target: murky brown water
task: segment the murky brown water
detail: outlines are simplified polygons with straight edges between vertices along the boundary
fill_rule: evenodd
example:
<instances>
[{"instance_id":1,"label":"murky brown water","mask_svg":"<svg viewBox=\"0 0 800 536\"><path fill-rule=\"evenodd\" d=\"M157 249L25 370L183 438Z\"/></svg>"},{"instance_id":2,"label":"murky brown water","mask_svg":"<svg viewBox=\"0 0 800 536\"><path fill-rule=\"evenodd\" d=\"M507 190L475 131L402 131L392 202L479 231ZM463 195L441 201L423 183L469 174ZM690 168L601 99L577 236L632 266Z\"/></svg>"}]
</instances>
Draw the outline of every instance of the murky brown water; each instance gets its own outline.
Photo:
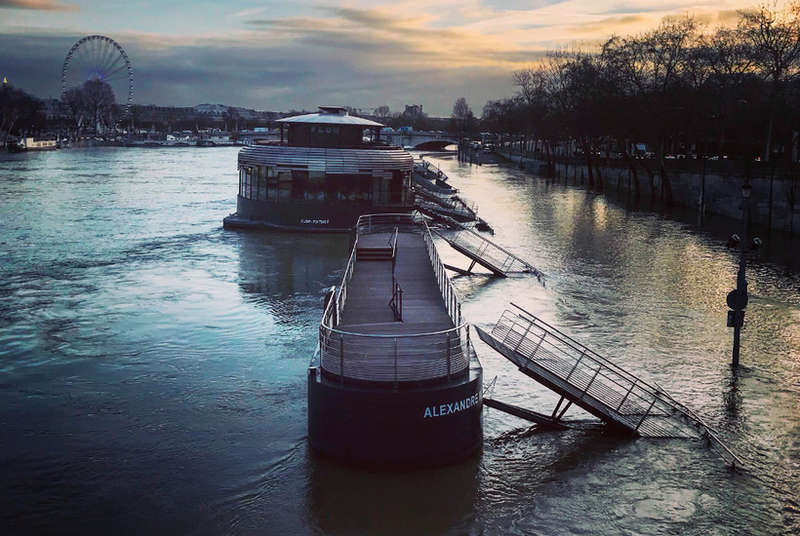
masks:
<instances>
[{"instance_id":1,"label":"murky brown water","mask_svg":"<svg viewBox=\"0 0 800 536\"><path fill-rule=\"evenodd\" d=\"M349 237L223 232L220 219L235 209L236 148L212 149L100 149L3 156L0 167L0 457L3 532L310 534L788 534L800 531L800 279L797 242L772 236L749 272L751 296L743 338L742 371L733 376L729 368L731 333L725 326L725 293L735 284L736 253L724 249L725 238L738 224L718 219L702 226L676 212L671 218L497 166L459 166L453 159L440 162L455 186L478 203L480 214L497 229L497 239L547 273L547 287L524 275L502 280L481 276L454 278L470 322L489 325L512 299L631 370L653 380L708 419L748 462L747 471L731 472L699 442L680 440L626 440L591 424L563 433L541 431L495 410L485 410L485 452L468 463L436 470L396 474L359 471L318 460L307 451L305 370L315 346L323 289L337 282L347 257ZM553 407L557 399L477 341L487 381L497 375L494 397L544 412ZM447 263L468 264L442 244Z\"/></svg>"}]
</instances>

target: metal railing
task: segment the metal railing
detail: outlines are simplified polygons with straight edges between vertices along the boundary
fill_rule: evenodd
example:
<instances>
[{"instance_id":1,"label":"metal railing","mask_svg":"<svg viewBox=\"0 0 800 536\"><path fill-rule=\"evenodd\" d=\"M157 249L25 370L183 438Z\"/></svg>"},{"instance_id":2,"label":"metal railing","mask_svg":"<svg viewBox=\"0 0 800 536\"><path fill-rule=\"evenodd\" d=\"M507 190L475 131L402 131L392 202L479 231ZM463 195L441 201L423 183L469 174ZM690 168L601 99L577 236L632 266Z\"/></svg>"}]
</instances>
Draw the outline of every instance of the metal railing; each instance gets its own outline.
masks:
<instances>
[{"instance_id":1,"label":"metal railing","mask_svg":"<svg viewBox=\"0 0 800 536\"><path fill-rule=\"evenodd\" d=\"M662 389L635 376L512 302L517 311L506 310L493 328L492 335L504 345L570 386L579 400L593 399L591 405L602 404L617 422L642 435L656 437L685 437L688 430L706 438L729 463L742 465L743 461L725 445L714 430L692 411L676 401Z\"/></svg>"},{"instance_id":2,"label":"metal railing","mask_svg":"<svg viewBox=\"0 0 800 536\"><path fill-rule=\"evenodd\" d=\"M323 371L338 376L341 380L348 379L381 382L409 382L443 378L462 373L468 368L471 350L469 326L462 322L459 298L438 255L431 233L424 219L416 214L379 214L361 216L356 224L357 236L341 284L325 309L319 331L319 362ZM440 331L409 334L370 334L345 331L339 328L348 293L348 286L354 270L359 236L372 233L395 232L421 234L446 310L455 327ZM402 316L402 290L393 277L393 290L399 290L399 309Z\"/></svg>"},{"instance_id":3,"label":"metal railing","mask_svg":"<svg viewBox=\"0 0 800 536\"><path fill-rule=\"evenodd\" d=\"M455 217L459 217L466 220L475 220L477 217L477 206L473 203L468 204L462 198L457 195L452 195L438 194L421 188L415 190L416 195L423 201L427 201Z\"/></svg>"},{"instance_id":4,"label":"metal railing","mask_svg":"<svg viewBox=\"0 0 800 536\"><path fill-rule=\"evenodd\" d=\"M504 273L517 272L526 272L531 273L541 280L544 278L544 274L532 265L495 243L469 228L461 226L458 230L451 234L439 235L455 246L468 250L490 263Z\"/></svg>"},{"instance_id":5,"label":"metal railing","mask_svg":"<svg viewBox=\"0 0 800 536\"><path fill-rule=\"evenodd\" d=\"M446 378L461 373L468 368L470 356L468 325L437 332L402 335L382 335L347 332L320 327L320 364L324 371L344 379L378 382L407 382Z\"/></svg>"},{"instance_id":6,"label":"metal railing","mask_svg":"<svg viewBox=\"0 0 800 536\"><path fill-rule=\"evenodd\" d=\"M456 326L461 325L462 321L460 299L450 280L446 269L438 254L431 232L426 222L423 220L424 229L423 233L423 237L434 272L440 292L450 318Z\"/></svg>"},{"instance_id":7,"label":"metal railing","mask_svg":"<svg viewBox=\"0 0 800 536\"><path fill-rule=\"evenodd\" d=\"M393 275L392 290L392 297L389 303L389 306L392 311L396 321L403 321L403 291L401 287L397 282L395 277Z\"/></svg>"},{"instance_id":8,"label":"metal railing","mask_svg":"<svg viewBox=\"0 0 800 536\"><path fill-rule=\"evenodd\" d=\"M565 335L540 319L523 311L516 312L506 309L491 333L508 346L578 390L580 399L591 397L620 415L627 425L636 432L649 416L670 417L674 409L662 400L655 388ZM686 435L679 426L676 435Z\"/></svg>"}]
</instances>

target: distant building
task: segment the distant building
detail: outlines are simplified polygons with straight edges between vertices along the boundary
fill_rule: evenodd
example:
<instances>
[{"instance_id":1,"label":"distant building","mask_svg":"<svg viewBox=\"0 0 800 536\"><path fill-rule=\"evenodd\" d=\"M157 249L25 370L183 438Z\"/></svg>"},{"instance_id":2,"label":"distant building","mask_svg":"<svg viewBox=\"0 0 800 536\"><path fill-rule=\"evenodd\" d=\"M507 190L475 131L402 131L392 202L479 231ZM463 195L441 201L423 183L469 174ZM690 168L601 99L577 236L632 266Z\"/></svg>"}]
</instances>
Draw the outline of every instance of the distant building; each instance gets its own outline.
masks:
<instances>
[{"instance_id":1,"label":"distant building","mask_svg":"<svg viewBox=\"0 0 800 536\"><path fill-rule=\"evenodd\" d=\"M45 99L43 102L43 112L47 121L52 121L56 120L69 119L71 116L69 108L59 99Z\"/></svg>"},{"instance_id":2,"label":"distant building","mask_svg":"<svg viewBox=\"0 0 800 536\"><path fill-rule=\"evenodd\" d=\"M423 110L423 105L419 104L420 105L405 105L405 109L402 115L405 118L412 119L416 119L424 115Z\"/></svg>"},{"instance_id":3,"label":"distant building","mask_svg":"<svg viewBox=\"0 0 800 536\"><path fill-rule=\"evenodd\" d=\"M202 115L209 116L221 117L227 112L230 107L225 105L219 104L200 104L193 107L193 110L197 113Z\"/></svg>"}]
</instances>

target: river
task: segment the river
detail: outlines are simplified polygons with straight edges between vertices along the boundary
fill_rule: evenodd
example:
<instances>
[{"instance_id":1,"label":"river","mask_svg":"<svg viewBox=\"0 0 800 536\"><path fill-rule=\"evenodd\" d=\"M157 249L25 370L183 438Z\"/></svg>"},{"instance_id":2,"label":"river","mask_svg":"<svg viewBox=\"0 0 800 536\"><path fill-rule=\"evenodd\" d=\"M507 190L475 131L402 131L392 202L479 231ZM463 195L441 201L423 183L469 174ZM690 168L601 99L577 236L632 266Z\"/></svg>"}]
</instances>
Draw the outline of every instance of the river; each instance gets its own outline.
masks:
<instances>
[{"instance_id":1,"label":"river","mask_svg":"<svg viewBox=\"0 0 800 536\"><path fill-rule=\"evenodd\" d=\"M771 235L749 269L750 293L739 373L730 372L731 331L725 327L725 294L735 283L738 254L725 248L725 239L739 224L718 218L702 225L679 213L665 214L499 166L470 166L445 157L436 161L497 232L495 239L545 272L546 286L522 274L501 280L483 275L453 278L469 322L489 326L513 300L628 369L654 381L706 418L747 462L746 469L732 471L700 441L625 439L587 423L565 432L543 431L496 410L484 409L484 452L466 463L433 470L398 473L361 471L321 460L309 452L306 435L306 369L315 347L324 291L341 277L350 244L347 236L224 231L221 218L235 210L237 148L95 148L0 156L0 452L2 533L365 534L791 534L800 532L800 261L798 241ZM487 383L496 376L493 397L548 413L558 399L474 337ZM469 262L440 242L445 262L465 267ZM584 420L587 415L570 410L567 417Z\"/></svg>"}]
</instances>

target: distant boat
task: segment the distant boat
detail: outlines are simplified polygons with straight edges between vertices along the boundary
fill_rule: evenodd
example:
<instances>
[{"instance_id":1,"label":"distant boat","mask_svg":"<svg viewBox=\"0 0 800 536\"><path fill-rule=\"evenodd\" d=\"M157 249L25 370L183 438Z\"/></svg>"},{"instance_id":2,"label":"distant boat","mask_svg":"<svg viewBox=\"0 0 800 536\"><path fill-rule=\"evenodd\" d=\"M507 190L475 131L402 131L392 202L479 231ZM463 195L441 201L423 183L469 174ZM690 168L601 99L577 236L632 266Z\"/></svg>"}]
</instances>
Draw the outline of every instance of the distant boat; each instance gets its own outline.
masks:
<instances>
[{"instance_id":1,"label":"distant boat","mask_svg":"<svg viewBox=\"0 0 800 536\"><path fill-rule=\"evenodd\" d=\"M58 148L58 141L49 139L45 140L37 140L32 137L26 137L19 140L15 143L9 143L8 147L11 152L36 151L47 150L54 150Z\"/></svg>"}]
</instances>

